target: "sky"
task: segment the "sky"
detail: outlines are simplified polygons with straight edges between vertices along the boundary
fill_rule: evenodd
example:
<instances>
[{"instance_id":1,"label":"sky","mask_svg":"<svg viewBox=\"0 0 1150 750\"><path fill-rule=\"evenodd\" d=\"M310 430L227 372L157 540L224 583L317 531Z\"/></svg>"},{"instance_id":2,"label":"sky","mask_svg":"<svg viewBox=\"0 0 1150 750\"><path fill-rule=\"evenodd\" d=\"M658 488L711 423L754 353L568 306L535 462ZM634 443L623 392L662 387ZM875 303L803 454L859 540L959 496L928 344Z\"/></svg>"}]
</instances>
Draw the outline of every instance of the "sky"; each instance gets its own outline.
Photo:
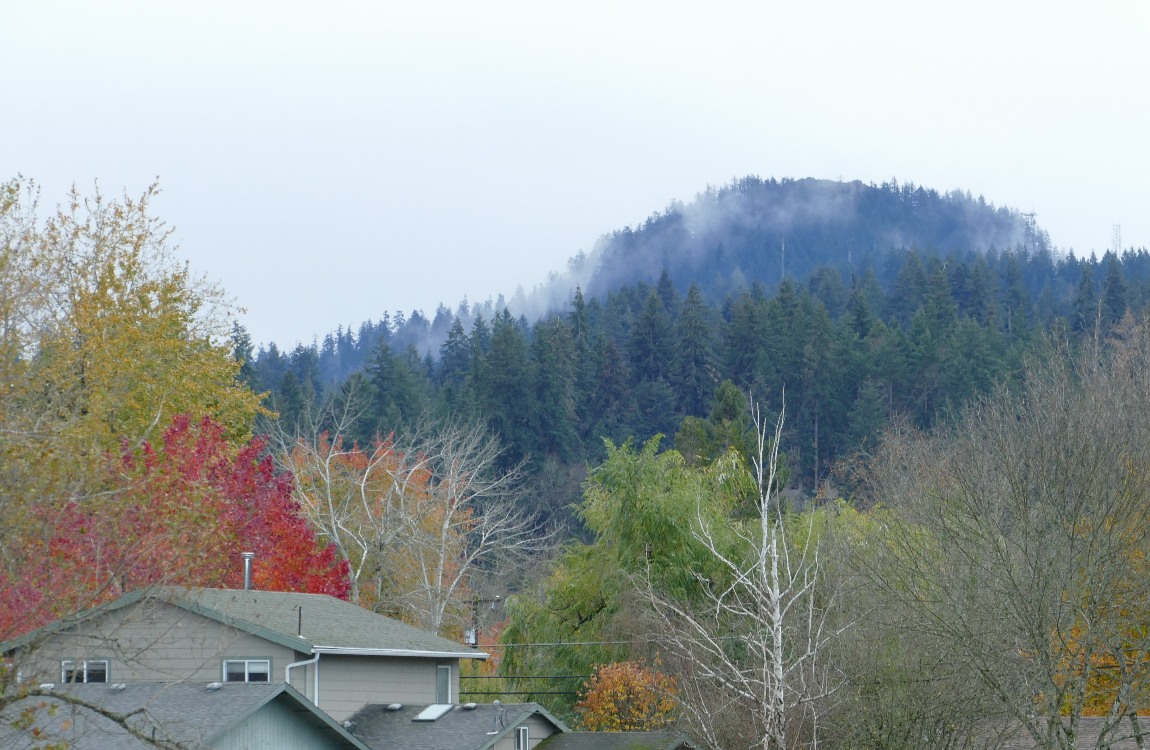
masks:
<instances>
[{"instance_id":1,"label":"sky","mask_svg":"<svg viewBox=\"0 0 1150 750\"><path fill-rule=\"evenodd\" d=\"M942 191L962 190L1035 215L1056 247L1084 254L1109 250L1118 224L1123 247L1150 247L1150 4L1143 0L947 3L840 0L511 2L216 0L173 2L0 0L0 180L21 174L40 184L42 204L61 202L70 187L139 196L157 178L163 192L152 209L174 229L180 256L231 294L254 341L289 346L390 313L483 301L543 282L600 237L741 176L912 182Z\"/></svg>"}]
</instances>

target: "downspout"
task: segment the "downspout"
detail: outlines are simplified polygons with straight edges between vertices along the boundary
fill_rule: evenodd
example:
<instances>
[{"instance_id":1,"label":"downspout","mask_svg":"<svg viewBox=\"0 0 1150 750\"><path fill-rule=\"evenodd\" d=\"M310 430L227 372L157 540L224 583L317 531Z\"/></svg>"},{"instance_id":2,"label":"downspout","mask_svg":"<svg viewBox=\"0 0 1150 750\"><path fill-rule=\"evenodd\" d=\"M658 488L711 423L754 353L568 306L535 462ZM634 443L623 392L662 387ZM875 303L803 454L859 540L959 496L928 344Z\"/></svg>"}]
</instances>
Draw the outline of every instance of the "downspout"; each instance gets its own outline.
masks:
<instances>
[{"instance_id":1,"label":"downspout","mask_svg":"<svg viewBox=\"0 0 1150 750\"><path fill-rule=\"evenodd\" d=\"M319 707L319 670L318 663L321 654L317 652L311 659L303 660L286 665L285 670L285 683L290 684L290 673L293 668L315 664L315 669L313 675L313 693L312 700L315 706Z\"/></svg>"}]
</instances>

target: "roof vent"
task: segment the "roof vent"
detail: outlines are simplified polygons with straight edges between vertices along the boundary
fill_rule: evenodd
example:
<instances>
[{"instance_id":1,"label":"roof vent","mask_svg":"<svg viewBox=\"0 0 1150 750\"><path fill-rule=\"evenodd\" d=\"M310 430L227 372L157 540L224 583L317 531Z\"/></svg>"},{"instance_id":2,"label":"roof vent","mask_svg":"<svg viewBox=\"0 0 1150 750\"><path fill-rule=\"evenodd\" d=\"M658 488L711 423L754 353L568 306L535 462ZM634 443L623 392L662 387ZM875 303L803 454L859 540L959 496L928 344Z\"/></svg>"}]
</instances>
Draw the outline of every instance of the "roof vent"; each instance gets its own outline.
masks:
<instances>
[{"instance_id":1,"label":"roof vent","mask_svg":"<svg viewBox=\"0 0 1150 750\"><path fill-rule=\"evenodd\" d=\"M55 683L42 683L37 686L41 690L50 690L55 687Z\"/></svg>"},{"instance_id":2,"label":"roof vent","mask_svg":"<svg viewBox=\"0 0 1150 750\"><path fill-rule=\"evenodd\" d=\"M115 683L109 686L112 692L120 692L124 691L127 687L127 683Z\"/></svg>"},{"instance_id":3,"label":"roof vent","mask_svg":"<svg viewBox=\"0 0 1150 750\"><path fill-rule=\"evenodd\" d=\"M219 682L211 682L206 685L206 691L215 691L219 690L223 687L223 683Z\"/></svg>"},{"instance_id":4,"label":"roof vent","mask_svg":"<svg viewBox=\"0 0 1150 750\"><path fill-rule=\"evenodd\" d=\"M469 711L475 710L477 708L477 704L474 702L469 702L462 705L461 708L462 710Z\"/></svg>"},{"instance_id":5,"label":"roof vent","mask_svg":"<svg viewBox=\"0 0 1150 750\"><path fill-rule=\"evenodd\" d=\"M403 708L403 704L399 703L393 703L386 706L386 710L393 712L401 710Z\"/></svg>"},{"instance_id":6,"label":"roof vent","mask_svg":"<svg viewBox=\"0 0 1150 750\"><path fill-rule=\"evenodd\" d=\"M255 556L255 552L242 552L243 564L243 573L244 591L251 590L252 586L252 562Z\"/></svg>"}]
</instances>

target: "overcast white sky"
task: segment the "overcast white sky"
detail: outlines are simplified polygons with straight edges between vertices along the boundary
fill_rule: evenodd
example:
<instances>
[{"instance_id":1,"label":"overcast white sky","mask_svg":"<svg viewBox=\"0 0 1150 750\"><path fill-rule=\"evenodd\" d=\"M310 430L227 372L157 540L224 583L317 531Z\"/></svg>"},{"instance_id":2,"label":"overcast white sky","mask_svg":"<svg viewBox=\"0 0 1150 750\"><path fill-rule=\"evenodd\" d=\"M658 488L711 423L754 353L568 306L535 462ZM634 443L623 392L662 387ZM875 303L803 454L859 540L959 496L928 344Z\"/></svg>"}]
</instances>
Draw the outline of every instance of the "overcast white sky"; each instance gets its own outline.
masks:
<instances>
[{"instance_id":1,"label":"overcast white sky","mask_svg":"<svg viewBox=\"0 0 1150 750\"><path fill-rule=\"evenodd\" d=\"M390 312L485 299L542 281L602 235L737 176L913 181L939 190L966 189L995 203L1033 211L1057 247L1083 252L1110 248L1113 224L1121 224L1123 246L1150 246L1150 4L1141 0L976 2L765 0L754 2L390 2L255 0L160 2L0 0L0 179L20 173L41 183L43 203L55 204L71 184L137 194L158 175L163 191L155 211L175 227L183 256L236 297L255 341L287 345Z\"/></svg>"}]
</instances>

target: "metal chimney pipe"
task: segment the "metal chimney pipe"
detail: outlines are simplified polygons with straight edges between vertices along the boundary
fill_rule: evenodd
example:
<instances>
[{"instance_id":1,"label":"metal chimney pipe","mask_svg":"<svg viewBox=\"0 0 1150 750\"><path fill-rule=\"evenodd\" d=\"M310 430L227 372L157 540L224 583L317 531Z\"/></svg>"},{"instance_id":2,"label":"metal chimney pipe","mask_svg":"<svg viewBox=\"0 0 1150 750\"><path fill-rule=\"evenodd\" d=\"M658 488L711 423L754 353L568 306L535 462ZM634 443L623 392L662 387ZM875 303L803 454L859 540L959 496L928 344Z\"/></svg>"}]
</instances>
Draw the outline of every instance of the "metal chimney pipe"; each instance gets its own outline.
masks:
<instances>
[{"instance_id":1,"label":"metal chimney pipe","mask_svg":"<svg viewBox=\"0 0 1150 750\"><path fill-rule=\"evenodd\" d=\"M242 554L244 571L244 581L243 586L244 590L251 590L252 586L252 561L255 556L255 552L243 552Z\"/></svg>"}]
</instances>

